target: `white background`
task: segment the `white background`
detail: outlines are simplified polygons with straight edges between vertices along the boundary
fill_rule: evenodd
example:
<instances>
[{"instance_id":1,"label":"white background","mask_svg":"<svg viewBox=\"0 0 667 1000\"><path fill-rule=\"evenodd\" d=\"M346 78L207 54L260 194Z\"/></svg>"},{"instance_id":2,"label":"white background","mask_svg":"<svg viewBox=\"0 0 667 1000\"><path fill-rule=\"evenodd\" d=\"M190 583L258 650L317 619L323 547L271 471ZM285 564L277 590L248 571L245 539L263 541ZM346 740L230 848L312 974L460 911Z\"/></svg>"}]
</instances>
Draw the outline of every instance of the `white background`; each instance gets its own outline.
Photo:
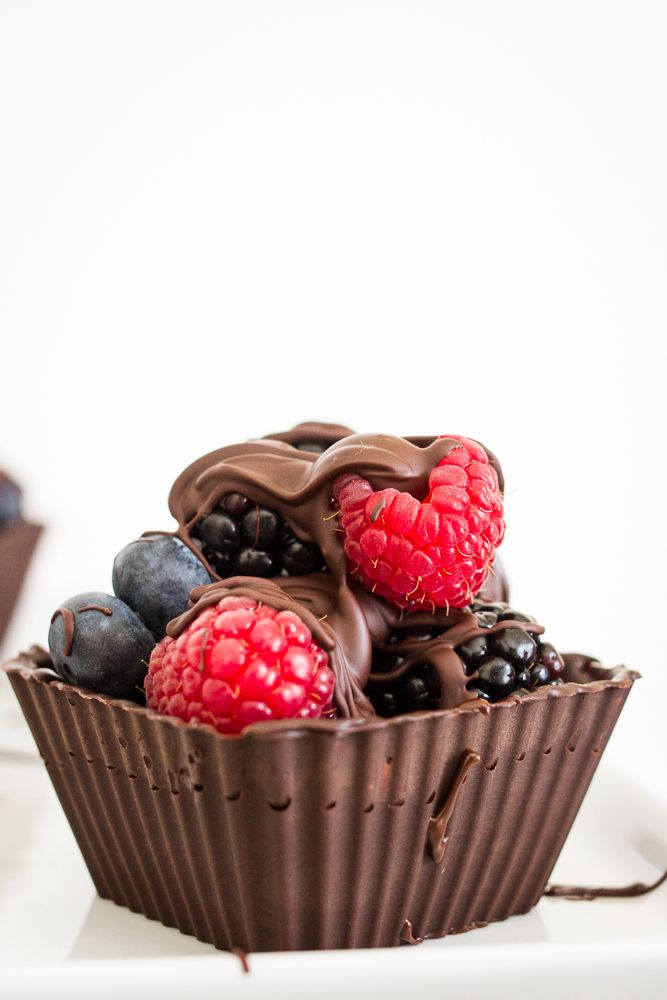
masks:
<instances>
[{"instance_id":1,"label":"white background","mask_svg":"<svg viewBox=\"0 0 667 1000\"><path fill-rule=\"evenodd\" d=\"M145 528L171 528L165 495L179 470L204 451L312 418L344 422L361 431L468 434L486 442L504 462L508 535L502 551L517 604L538 616L559 648L591 651L610 664L624 661L646 675L633 692L609 751L613 762L639 783L664 781L665 603L665 431L667 7L660 3L377 2L39 2L2 0L0 7L0 314L2 371L0 463L24 483L28 513L48 526L3 654L46 638L49 614L63 599L84 589L109 589L112 556Z\"/></svg>"}]
</instances>

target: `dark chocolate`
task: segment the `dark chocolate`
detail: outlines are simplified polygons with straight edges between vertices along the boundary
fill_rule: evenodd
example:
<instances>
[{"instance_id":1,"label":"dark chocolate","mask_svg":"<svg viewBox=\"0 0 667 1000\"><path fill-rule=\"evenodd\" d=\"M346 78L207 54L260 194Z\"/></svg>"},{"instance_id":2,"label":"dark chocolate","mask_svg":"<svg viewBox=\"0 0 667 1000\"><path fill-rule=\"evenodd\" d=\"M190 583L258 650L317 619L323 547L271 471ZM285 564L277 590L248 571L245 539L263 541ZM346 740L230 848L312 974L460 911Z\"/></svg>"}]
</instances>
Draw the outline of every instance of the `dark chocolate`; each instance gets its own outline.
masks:
<instances>
[{"instance_id":1,"label":"dark chocolate","mask_svg":"<svg viewBox=\"0 0 667 1000\"><path fill-rule=\"evenodd\" d=\"M655 890L667 881L667 869L653 883L634 883L619 887L590 887L559 885L548 885L544 892L545 896L565 899L573 901L592 901L599 898L629 898L645 895Z\"/></svg>"}]
</instances>

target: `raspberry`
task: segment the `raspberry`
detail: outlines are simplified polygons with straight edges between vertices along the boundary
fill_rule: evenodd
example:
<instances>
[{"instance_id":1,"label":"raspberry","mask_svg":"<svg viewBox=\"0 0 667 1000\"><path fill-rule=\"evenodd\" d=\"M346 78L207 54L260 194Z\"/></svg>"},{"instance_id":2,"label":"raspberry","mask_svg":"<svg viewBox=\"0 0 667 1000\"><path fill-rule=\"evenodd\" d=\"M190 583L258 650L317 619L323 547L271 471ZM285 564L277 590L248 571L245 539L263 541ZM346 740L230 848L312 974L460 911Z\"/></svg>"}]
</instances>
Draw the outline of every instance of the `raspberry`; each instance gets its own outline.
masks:
<instances>
[{"instance_id":1,"label":"raspberry","mask_svg":"<svg viewBox=\"0 0 667 1000\"><path fill-rule=\"evenodd\" d=\"M221 733L239 733L245 726L258 721L294 718L315 718L333 714L332 701L334 675L328 664L328 656L312 639L309 629L295 612L278 610L249 598L230 596L201 612L176 640L167 636L153 649L145 683L147 706L162 713L214 726Z\"/></svg>"},{"instance_id":2,"label":"raspberry","mask_svg":"<svg viewBox=\"0 0 667 1000\"><path fill-rule=\"evenodd\" d=\"M476 636L455 647L469 681L466 688L484 701L496 702L513 693L524 694L546 684L561 686L564 661L555 648L540 638L513 624L486 635ZM436 671L425 652L424 662L416 661L401 674L400 669L408 654L414 659L415 643L429 643L447 631L444 626L406 627L393 632L382 644L374 649L368 695L378 715L389 717L408 712L438 709L441 701L440 682ZM490 629L503 622L534 623L534 619L502 602L485 603L477 601L470 606L481 628ZM382 675L395 673L399 674L388 683L383 681Z\"/></svg>"},{"instance_id":3,"label":"raspberry","mask_svg":"<svg viewBox=\"0 0 667 1000\"><path fill-rule=\"evenodd\" d=\"M255 503L241 493L232 493L223 497L216 508L195 524L192 530L192 538L215 573L222 578L234 575L252 576L266 578L281 575L302 575L325 569L324 560L318 546L298 540L282 516L272 510Z\"/></svg>"},{"instance_id":4,"label":"raspberry","mask_svg":"<svg viewBox=\"0 0 667 1000\"><path fill-rule=\"evenodd\" d=\"M503 508L497 475L482 446L467 438L453 437L460 444L440 461L429 477L429 491L422 503L410 494L392 489L375 491L367 480L349 473L340 475L334 482L333 495L340 508L339 519L344 532L344 546L351 574L365 586L400 607L410 610L466 606L483 585L504 533Z\"/></svg>"}]
</instances>

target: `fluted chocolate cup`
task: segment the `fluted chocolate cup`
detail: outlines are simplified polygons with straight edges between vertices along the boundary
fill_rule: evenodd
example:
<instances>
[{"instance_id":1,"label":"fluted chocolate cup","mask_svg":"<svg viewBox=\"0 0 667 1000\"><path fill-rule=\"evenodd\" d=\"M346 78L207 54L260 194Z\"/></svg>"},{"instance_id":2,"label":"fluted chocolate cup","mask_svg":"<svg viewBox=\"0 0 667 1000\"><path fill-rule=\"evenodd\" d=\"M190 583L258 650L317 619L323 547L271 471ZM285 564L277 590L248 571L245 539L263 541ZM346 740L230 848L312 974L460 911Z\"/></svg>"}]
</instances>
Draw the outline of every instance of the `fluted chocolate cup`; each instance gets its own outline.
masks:
<instances>
[{"instance_id":1,"label":"fluted chocolate cup","mask_svg":"<svg viewBox=\"0 0 667 1000\"><path fill-rule=\"evenodd\" d=\"M67 685L53 675L46 654L34 650L7 665L8 674L100 896L224 949L250 951L391 946L463 931L530 910L538 902L636 675L626 670L605 671L582 658L568 658L565 685L490 705L472 701L460 708L388 718L259 723L238 736L226 736Z\"/></svg>"}]
</instances>

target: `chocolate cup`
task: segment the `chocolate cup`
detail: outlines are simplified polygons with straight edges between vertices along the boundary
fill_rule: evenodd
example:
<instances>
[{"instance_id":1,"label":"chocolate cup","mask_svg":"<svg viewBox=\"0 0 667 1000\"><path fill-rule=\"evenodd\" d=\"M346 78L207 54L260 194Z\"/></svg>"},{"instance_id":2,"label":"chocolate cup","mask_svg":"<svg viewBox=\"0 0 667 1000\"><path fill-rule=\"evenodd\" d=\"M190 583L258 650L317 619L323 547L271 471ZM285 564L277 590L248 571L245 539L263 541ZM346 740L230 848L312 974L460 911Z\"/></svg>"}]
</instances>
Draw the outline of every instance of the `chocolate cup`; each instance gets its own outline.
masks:
<instances>
[{"instance_id":1,"label":"chocolate cup","mask_svg":"<svg viewBox=\"0 0 667 1000\"><path fill-rule=\"evenodd\" d=\"M100 896L227 950L253 951L391 946L456 933L530 910L540 898L636 674L611 670L587 684L570 683L492 705L471 702L457 709L407 715L393 719L280 722L252 726L239 736L226 736L67 685L48 670L48 658L32 650L5 667Z\"/></svg>"},{"instance_id":2,"label":"chocolate cup","mask_svg":"<svg viewBox=\"0 0 667 1000\"><path fill-rule=\"evenodd\" d=\"M37 541L42 530L41 526L21 520L0 528L0 644L6 631L18 599Z\"/></svg>"}]
</instances>

